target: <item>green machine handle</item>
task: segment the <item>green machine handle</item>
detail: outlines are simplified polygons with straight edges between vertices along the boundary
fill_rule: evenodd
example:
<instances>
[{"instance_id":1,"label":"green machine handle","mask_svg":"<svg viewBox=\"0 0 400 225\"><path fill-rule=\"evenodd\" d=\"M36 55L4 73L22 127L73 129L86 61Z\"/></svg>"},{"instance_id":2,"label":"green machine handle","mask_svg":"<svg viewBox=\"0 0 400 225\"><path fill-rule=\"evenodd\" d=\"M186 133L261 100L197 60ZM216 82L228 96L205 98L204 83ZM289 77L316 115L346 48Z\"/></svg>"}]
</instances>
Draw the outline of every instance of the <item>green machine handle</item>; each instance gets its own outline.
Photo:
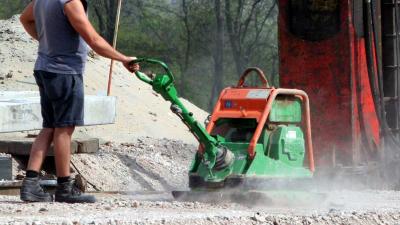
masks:
<instances>
[{"instance_id":1,"label":"green machine handle","mask_svg":"<svg viewBox=\"0 0 400 225\"><path fill-rule=\"evenodd\" d=\"M130 65L135 64L142 63L142 62L154 64L159 65L165 70L167 77L168 75L169 81L164 85L167 86L168 86L174 82L174 80L175 80L173 75L166 64L163 62L155 59L143 58L139 58L134 60L129 63ZM146 74L139 71L138 71L134 73L138 78L139 79L151 85L152 85L153 80L148 76Z\"/></svg>"},{"instance_id":2,"label":"green machine handle","mask_svg":"<svg viewBox=\"0 0 400 225\"><path fill-rule=\"evenodd\" d=\"M180 100L176 89L173 83L175 79L172 73L168 67L164 62L155 59L147 58L138 58L129 63L131 64L148 63L158 65L164 68L165 74L156 74L154 78L152 78L140 71L134 72L138 79L152 86L153 90L161 95L166 100L172 102L171 108L172 112L179 116L183 122L204 148L204 154L202 155L204 164L210 169L223 169L231 165L232 157L232 153L224 146L220 145L219 141L208 133L202 124L201 124L193 118L193 113L189 112Z\"/></svg>"}]
</instances>

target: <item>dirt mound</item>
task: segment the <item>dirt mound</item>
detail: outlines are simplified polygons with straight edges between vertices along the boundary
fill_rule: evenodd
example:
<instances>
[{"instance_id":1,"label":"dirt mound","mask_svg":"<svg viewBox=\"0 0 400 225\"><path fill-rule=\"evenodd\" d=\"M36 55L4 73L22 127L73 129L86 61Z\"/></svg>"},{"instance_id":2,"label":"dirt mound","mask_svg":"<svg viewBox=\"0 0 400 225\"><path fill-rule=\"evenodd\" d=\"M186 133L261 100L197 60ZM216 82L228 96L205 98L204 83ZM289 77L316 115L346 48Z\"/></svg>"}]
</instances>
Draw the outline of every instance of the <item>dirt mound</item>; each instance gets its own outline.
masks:
<instances>
[{"instance_id":1,"label":"dirt mound","mask_svg":"<svg viewBox=\"0 0 400 225\"><path fill-rule=\"evenodd\" d=\"M110 125L79 128L77 135L88 135L101 138L105 141L120 142L131 142L140 137L164 138L180 140L189 143L196 143L196 141L188 131L187 127L170 110L170 104L162 99L162 97L153 92L150 86L138 80L134 75L130 74L122 67L120 63L116 63L115 70L113 77L112 95L118 96L116 124ZM19 21L17 15L8 20L0 20L0 91L38 91L33 75L33 70L37 52L37 42L30 38L25 32ZM109 67L110 61L106 59L90 54L89 55L86 70L84 77L85 81L85 93L91 95L105 95L107 86ZM189 102L185 100L183 100L187 107L193 112L195 117L201 122L205 120L207 113Z\"/></svg>"}]
</instances>

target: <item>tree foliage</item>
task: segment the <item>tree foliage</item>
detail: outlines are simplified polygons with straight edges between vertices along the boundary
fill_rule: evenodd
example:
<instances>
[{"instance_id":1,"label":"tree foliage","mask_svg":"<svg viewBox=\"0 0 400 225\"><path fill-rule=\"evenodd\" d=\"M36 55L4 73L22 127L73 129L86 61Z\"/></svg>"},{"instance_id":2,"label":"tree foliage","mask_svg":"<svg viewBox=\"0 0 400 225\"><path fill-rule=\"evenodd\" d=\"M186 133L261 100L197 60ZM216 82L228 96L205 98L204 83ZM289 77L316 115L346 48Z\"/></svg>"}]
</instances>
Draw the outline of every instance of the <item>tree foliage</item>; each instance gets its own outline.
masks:
<instances>
[{"instance_id":1,"label":"tree foliage","mask_svg":"<svg viewBox=\"0 0 400 225\"><path fill-rule=\"evenodd\" d=\"M24 8L31 0L1 0L0 3L0 19L4 19L9 18L15 14L20 13Z\"/></svg>"},{"instance_id":2,"label":"tree foliage","mask_svg":"<svg viewBox=\"0 0 400 225\"><path fill-rule=\"evenodd\" d=\"M106 39L108 43L112 44L113 38L114 28L117 11L117 1L107 0L91 0L90 2L89 9L91 18L93 23L95 23L98 28L101 35Z\"/></svg>"}]
</instances>

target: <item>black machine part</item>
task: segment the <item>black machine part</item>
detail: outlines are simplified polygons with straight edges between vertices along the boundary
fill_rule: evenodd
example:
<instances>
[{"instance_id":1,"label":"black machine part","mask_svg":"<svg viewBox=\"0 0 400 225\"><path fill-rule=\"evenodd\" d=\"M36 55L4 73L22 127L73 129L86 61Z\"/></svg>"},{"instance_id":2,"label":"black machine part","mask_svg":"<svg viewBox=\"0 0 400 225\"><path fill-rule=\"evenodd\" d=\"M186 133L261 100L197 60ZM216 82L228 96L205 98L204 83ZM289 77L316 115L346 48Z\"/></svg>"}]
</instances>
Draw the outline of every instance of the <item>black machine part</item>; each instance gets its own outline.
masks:
<instances>
[{"instance_id":1,"label":"black machine part","mask_svg":"<svg viewBox=\"0 0 400 225\"><path fill-rule=\"evenodd\" d=\"M234 161L235 156L234 155L232 152L225 147L224 146L220 146L216 157L216 162L214 168L216 170L222 170L230 166Z\"/></svg>"}]
</instances>

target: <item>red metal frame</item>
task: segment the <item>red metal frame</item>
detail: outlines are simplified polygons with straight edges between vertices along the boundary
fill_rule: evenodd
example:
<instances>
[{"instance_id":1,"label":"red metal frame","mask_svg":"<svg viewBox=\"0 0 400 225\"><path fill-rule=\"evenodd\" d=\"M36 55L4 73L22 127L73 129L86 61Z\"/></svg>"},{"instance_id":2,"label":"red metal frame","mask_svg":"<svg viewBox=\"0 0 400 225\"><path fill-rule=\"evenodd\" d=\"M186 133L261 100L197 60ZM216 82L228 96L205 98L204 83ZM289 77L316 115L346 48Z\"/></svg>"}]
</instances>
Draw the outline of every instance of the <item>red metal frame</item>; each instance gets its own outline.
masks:
<instances>
[{"instance_id":1,"label":"red metal frame","mask_svg":"<svg viewBox=\"0 0 400 225\"><path fill-rule=\"evenodd\" d=\"M380 128L373 100L368 76L365 39L356 35L353 23L352 1L344 0L339 0L340 14L340 31L333 36L325 40L317 41L310 41L304 40L292 34L289 28L289 0L279 0L279 41L280 63L280 79L282 87L301 89L308 93L311 103L311 122L313 129L313 137L316 161L317 166L333 166L337 164L353 166L352 165L372 160L377 157L380 144Z\"/></svg>"},{"instance_id":2,"label":"red metal frame","mask_svg":"<svg viewBox=\"0 0 400 225\"><path fill-rule=\"evenodd\" d=\"M259 77L259 78L263 85L261 86L267 88L269 87L269 83L265 76L264 72L260 69L256 67L249 67L251 68L247 68L241 76L238 82L237 87L243 87L245 83L246 77L252 72L256 72Z\"/></svg>"},{"instance_id":3,"label":"red metal frame","mask_svg":"<svg viewBox=\"0 0 400 225\"><path fill-rule=\"evenodd\" d=\"M257 127L248 147L248 152L251 159L253 159L255 155L255 148L266 123L273 103L278 95L286 95L295 96L302 100L303 112L302 126L306 136L306 145L309 168L313 173L315 169L314 162L314 157L311 131L310 108L309 98L305 92L297 89L269 88L263 87L249 88L243 87L244 80L250 71L257 71L258 74L263 82L263 86L268 86L268 83L262 71L258 69L253 68L245 71L240 80L237 87L231 87L223 90L214 109L209 123L207 127L207 132L211 133L217 120L223 118L247 118L256 119L258 123ZM255 90L269 92L269 95L265 98L247 98L249 92ZM234 104L229 107L225 107L224 102L230 101ZM203 148L199 148L199 151L201 152Z\"/></svg>"}]
</instances>

